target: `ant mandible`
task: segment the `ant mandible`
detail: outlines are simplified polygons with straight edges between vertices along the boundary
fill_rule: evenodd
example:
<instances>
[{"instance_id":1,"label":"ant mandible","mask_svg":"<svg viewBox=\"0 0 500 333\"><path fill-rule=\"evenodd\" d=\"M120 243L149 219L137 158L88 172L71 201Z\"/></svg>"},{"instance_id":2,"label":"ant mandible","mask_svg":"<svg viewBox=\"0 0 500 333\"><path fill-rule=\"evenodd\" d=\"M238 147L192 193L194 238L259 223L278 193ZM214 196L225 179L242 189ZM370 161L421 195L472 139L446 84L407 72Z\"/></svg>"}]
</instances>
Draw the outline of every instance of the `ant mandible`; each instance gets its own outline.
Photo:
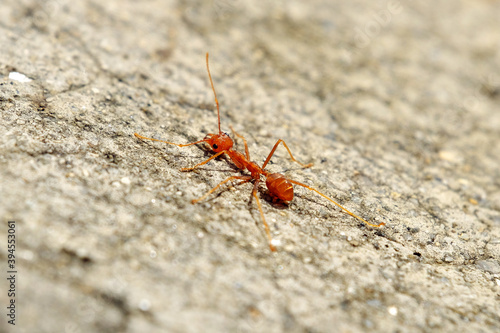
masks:
<instances>
[{"instance_id":1,"label":"ant mandible","mask_svg":"<svg viewBox=\"0 0 500 333\"><path fill-rule=\"evenodd\" d=\"M207 134L204 139L185 144L179 144L147 137L134 133L137 138L165 143L181 147L189 146L204 142L208 144L215 154L203 162L199 163L192 167L188 168L182 168L181 171L190 171L205 164L223 154L226 154L236 166L239 169L248 171L251 175L230 176L210 190L200 198L192 200L193 205L194 204L204 199L224 184L232 180L241 180L240 184L254 181L252 194L256 201L264 225L268 240L269 246L271 251L276 251L270 231L269 227L265 219L260 201L257 195L259 185L261 181L261 176L266 177L266 185L271 196L286 202L290 201L294 198L293 184L298 185L315 192L339 207L349 215L373 227L381 227L386 223L373 224L354 214L321 192L307 185L291 179L279 173L269 173L265 168L281 142L288 152L292 161L297 163L304 168L312 167L313 163L304 164L296 160L293 156L289 148L283 140L279 139L272 149L261 168L254 162L250 160L250 155L246 139L241 135L237 133L230 127L234 135L243 140L245 148L245 155L233 149L233 140L225 133L221 131L221 126L219 104L210 72L209 65L209 55L207 51L206 58L206 62L207 70L211 86L213 91L218 114L218 134Z\"/></svg>"}]
</instances>

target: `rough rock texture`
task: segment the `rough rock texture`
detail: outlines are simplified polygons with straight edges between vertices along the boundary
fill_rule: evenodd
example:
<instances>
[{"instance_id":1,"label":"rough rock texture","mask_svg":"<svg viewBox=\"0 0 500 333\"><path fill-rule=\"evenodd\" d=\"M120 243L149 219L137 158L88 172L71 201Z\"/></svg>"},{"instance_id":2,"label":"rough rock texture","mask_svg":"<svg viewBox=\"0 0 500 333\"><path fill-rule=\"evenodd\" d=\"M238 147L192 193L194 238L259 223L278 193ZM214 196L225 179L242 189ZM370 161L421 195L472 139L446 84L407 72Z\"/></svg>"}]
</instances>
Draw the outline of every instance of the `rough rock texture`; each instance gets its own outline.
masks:
<instances>
[{"instance_id":1,"label":"rough rock texture","mask_svg":"<svg viewBox=\"0 0 500 333\"><path fill-rule=\"evenodd\" d=\"M496 1L312 1L129 1L9 0L0 2L0 258L5 275L7 270L7 220L16 220L17 326L8 325L3 310L0 331L19 332L337 332L500 331L500 3ZM296 197L288 206L272 202L264 186L260 189L264 212L279 251L270 253L255 201L250 201L251 184L225 186L197 206L189 203L238 170L222 157L193 172L179 171L211 157L211 152L201 145L183 148L135 139L133 132L178 143L192 142L217 131L217 118L204 63L207 50L221 106L223 130L230 132L229 125L247 138L252 159L261 164L278 138L284 139L298 160L316 164L307 170L291 162L284 147L279 147L268 168L318 189L368 220L388 223L380 229L365 226L304 187L295 189ZM9 302L4 278L0 292L2 308ZM16 79L12 72L24 73L31 81Z\"/></svg>"}]
</instances>

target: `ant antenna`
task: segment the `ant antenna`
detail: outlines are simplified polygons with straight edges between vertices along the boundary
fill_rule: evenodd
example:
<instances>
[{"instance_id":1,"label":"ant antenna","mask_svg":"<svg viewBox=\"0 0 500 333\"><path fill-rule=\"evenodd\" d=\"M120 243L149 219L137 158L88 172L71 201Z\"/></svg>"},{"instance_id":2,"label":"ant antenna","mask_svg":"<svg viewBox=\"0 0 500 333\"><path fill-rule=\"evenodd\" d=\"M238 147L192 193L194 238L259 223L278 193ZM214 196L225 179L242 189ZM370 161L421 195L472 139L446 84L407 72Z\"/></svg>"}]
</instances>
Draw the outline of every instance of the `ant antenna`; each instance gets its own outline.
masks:
<instances>
[{"instance_id":1,"label":"ant antenna","mask_svg":"<svg viewBox=\"0 0 500 333\"><path fill-rule=\"evenodd\" d=\"M219 108L219 104L214 86L210 72L209 65L209 54L207 51L206 56L206 60L207 70L211 85L214 95L216 105L218 114L218 123L219 135L222 134L221 129L220 113Z\"/></svg>"}]
</instances>

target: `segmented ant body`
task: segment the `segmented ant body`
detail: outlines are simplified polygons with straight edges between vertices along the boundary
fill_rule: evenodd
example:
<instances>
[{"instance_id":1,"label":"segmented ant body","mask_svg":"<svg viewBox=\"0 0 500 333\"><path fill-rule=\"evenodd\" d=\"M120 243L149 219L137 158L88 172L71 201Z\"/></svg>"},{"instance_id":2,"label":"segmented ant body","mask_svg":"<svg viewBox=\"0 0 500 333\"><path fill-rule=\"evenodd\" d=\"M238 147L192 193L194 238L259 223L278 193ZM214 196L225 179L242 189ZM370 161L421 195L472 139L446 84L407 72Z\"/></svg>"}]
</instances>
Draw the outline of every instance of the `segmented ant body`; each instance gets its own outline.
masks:
<instances>
[{"instance_id":1,"label":"segmented ant body","mask_svg":"<svg viewBox=\"0 0 500 333\"><path fill-rule=\"evenodd\" d=\"M278 173L269 173L265 168L281 142L286 149L292 160L305 168L311 167L313 163L304 164L296 160L293 156L290 150L284 141L279 139L276 143L261 167L251 160L246 139L231 128L235 136L243 140L245 148L245 154L233 149L234 142L227 134L221 131L219 104L210 72L208 60L209 56L207 52L206 57L207 70L214 96L218 114L218 134L207 134L204 139L185 144L179 144L156 139L150 138L134 133L137 138L165 143L181 147L191 146L200 143L207 143L215 154L206 160L189 168L182 168L181 171L191 171L205 164L223 154L227 155L238 169L249 171L250 175L230 176L213 188L200 198L192 200L193 204L203 200L204 199L224 184L232 180L241 180L240 184L250 182L254 183L252 194L256 201L265 229L271 251L276 251L270 231L269 227L265 219L261 204L257 194L262 175L266 179L266 185L271 196L286 202L290 201L294 198L293 184L298 185L315 192L339 207L348 214L373 227L380 227L386 223L373 224L352 213L324 194L313 188L307 185L288 178L282 174Z\"/></svg>"}]
</instances>

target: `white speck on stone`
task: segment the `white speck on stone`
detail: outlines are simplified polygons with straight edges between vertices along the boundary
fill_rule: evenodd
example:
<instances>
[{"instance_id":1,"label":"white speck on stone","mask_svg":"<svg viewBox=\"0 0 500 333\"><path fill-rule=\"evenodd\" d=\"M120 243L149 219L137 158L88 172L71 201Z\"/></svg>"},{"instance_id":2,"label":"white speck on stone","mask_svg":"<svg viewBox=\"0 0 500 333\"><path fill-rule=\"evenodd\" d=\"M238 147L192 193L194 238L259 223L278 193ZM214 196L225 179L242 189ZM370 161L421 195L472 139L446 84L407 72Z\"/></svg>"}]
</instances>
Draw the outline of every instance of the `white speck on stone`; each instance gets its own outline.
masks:
<instances>
[{"instance_id":1,"label":"white speck on stone","mask_svg":"<svg viewBox=\"0 0 500 333\"><path fill-rule=\"evenodd\" d=\"M500 288L500 279L496 279L496 283L498 287L499 286Z\"/></svg>"},{"instance_id":2,"label":"white speck on stone","mask_svg":"<svg viewBox=\"0 0 500 333\"><path fill-rule=\"evenodd\" d=\"M20 253L20 257L27 261L29 261L33 260L34 255L32 251L26 250L21 252ZM497 283L499 283L499 280L497 280Z\"/></svg>"},{"instance_id":3,"label":"white speck on stone","mask_svg":"<svg viewBox=\"0 0 500 333\"><path fill-rule=\"evenodd\" d=\"M147 299L141 299L139 303L139 309L142 311L148 311L150 309L151 305L150 301Z\"/></svg>"},{"instance_id":4,"label":"white speck on stone","mask_svg":"<svg viewBox=\"0 0 500 333\"><path fill-rule=\"evenodd\" d=\"M76 255L80 258L88 257L89 255L89 253L87 249L83 248L78 248L76 251Z\"/></svg>"},{"instance_id":5,"label":"white speck on stone","mask_svg":"<svg viewBox=\"0 0 500 333\"><path fill-rule=\"evenodd\" d=\"M156 203L156 199L153 199L152 198L151 203L155 204Z\"/></svg>"},{"instance_id":6,"label":"white speck on stone","mask_svg":"<svg viewBox=\"0 0 500 333\"><path fill-rule=\"evenodd\" d=\"M203 238L204 237L204 233L200 231L200 232L197 233L197 237L199 238Z\"/></svg>"},{"instance_id":7,"label":"white speck on stone","mask_svg":"<svg viewBox=\"0 0 500 333\"><path fill-rule=\"evenodd\" d=\"M22 83L26 83L31 81L33 80L29 78L25 75L18 72L10 72L9 75L9 79L17 81Z\"/></svg>"},{"instance_id":8,"label":"white speck on stone","mask_svg":"<svg viewBox=\"0 0 500 333\"><path fill-rule=\"evenodd\" d=\"M272 245L275 246L279 246L281 245L281 241L277 239L272 239L271 242Z\"/></svg>"},{"instance_id":9,"label":"white speck on stone","mask_svg":"<svg viewBox=\"0 0 500 333\"><path fill-rule=\"evenodd\" d=\"M398 308L393 306L392 306L388 308L388 311L390 315L395 316L398 314Z\"/></svg>"},{"instance_id":10,"label":"white speck on stone","mask_svg":"<svg viewBox=\"0 0 500 333\"><path fill-rule=\"evenodd\" d=\"M454 151L447 151L443 150L438 153L440 159L445 161L452 162L460 162L462 159L458 152Z\"/></svg>"},{"instance_id":11,"label":"white speck on stone","mask_svg":"<svg viewBox=\"0 0 500 333\"><path fill-rule=\"evenodd\" d=\"M155 250L151 250L150 253L150 257L152 258L156 258L157 256L157 252Z\"/></svg>"},{"instance_id":12,"label":"white speck on stone","mask_svg":"<svg viewBox=\"0 0 500 333\"><path fill-rule=\"evenodd\" d=\"M124 177L121 179L121 183L127 185L129 185L131 182L129 178L128 177Z\"/></svg>"}]
</instances>

